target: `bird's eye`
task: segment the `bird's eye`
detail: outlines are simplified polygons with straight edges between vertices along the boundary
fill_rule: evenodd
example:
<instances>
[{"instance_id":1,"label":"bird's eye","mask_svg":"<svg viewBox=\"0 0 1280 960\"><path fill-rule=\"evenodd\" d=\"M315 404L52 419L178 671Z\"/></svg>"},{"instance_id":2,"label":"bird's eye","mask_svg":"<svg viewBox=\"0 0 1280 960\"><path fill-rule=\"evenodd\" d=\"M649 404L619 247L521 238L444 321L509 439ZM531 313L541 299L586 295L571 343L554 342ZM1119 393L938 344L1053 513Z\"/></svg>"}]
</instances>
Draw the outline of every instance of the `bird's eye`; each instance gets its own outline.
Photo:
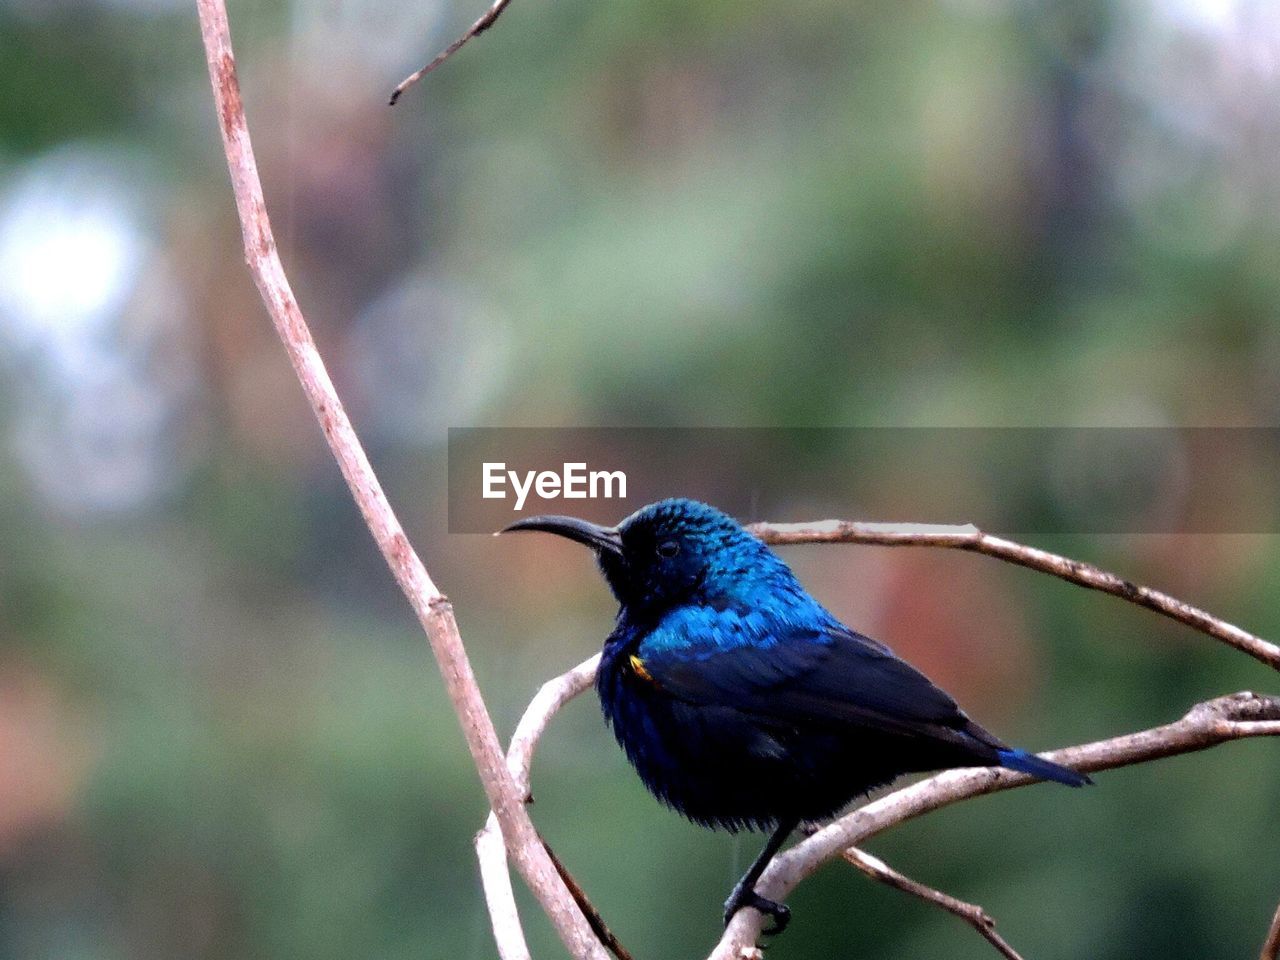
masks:
<instances>
[{"instance_id":1,"label":"bird's eye","mask_svg":"<svg viewBox=\"0 0 1280 960\"><path fill-rule=\"evenodd\" d=\"M680 551L680 545L674 541L667 541L658 546L657 552L660 556L667 559L675 557Z\"/></svg>"}]
</instances>

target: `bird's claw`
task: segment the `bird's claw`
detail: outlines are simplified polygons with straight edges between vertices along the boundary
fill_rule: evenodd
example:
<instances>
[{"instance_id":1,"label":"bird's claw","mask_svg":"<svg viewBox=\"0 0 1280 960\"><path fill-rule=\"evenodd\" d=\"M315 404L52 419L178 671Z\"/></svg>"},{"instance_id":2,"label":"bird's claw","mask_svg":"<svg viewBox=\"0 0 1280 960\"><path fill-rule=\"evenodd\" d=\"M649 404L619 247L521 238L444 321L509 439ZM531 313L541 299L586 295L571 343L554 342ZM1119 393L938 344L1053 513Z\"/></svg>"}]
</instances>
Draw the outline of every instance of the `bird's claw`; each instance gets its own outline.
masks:
<instances>
[{"instance_id":1,"label":"bird's claw","mask_svg":"<svg viewBox=\"0 0 1280 960\"><path fill-rule=\"evenodd\" d=\"M753 890L735 889L724 905L724 922L726 927L738 911L746 907L751 907L770 917L773 924L761 932L766 936L774 936L782 933L790 922L791 912L787 906L760 896Z\"/></svg>"}]
</instances>

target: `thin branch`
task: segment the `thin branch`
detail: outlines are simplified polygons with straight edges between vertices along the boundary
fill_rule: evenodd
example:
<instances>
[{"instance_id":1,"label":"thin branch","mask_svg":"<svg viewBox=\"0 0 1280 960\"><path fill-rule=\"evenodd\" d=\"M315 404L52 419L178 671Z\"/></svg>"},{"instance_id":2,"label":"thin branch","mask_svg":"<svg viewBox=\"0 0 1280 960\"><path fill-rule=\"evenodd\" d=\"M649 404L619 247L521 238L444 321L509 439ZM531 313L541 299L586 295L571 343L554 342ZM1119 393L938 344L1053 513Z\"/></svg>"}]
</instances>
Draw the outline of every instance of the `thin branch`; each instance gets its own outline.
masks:
<instances>
[{"instance_id":1,"label":"thin branch","mask_svg":"<svg viewBox=\"0 0 1280 960\"><path fill-rule=\"evenodd\" d=\"M980 906L963 901L918 882L895 870L878 858L856 847L848 847L842 854L844 859L870 878L935 905L967 922L995 948L1007 960L1024 960L996 931L994 919Z\"/></svg>"},{"instance_id":2,"label":"thin branch","mask_svg":"<svg viewBox=\"0 0 1280 960\"><path fill-rule=\"evenodd\" d=\"M932 525L873 523L828 520L811 523L778 524L758 523L748 528L768 544L838 543L941 547L979 553L1052 575L1080 586L1117 596L1181 622L1244 652L1275 669L1280 670L1280 647L1167 594L1132 582L1092 565L988 534L971 525Z\"/></svg>"},{"instance_id":3,"label":"thin branch","mask_svg":"<svg viewBox=\"0 0 1280 960\"><path fill-rule=\"evenodd\" d=\"M607 947L617 960L635 960L612 931L591 902L585 891L559 859L552 848L544 841L544 846L575 900L582 910L598 939Z\"/></svg>"},{"instance_id":4,"label":"thin branch","mask_svg":"<svg viewBox=\"0 0 1280 960\"><path fill-rule=\"evenodd\" d=\"M389 105L394 106L406 90L414 85L442 64L470 40L486 30L494 23L512 0L496 0L486 12L465 32L422 68L404 79L394 90L389 99Z\"/></svg>"},{"instance_id":5,"label":"thin branch","mask_svg":"<svg viewBox=\"0 0 1280 960\"><path fill-rule=\"evenodd\" d=\"M495 941L501 960L531 960L531 954L525 939L515 898L503 836L494 814L490 813L485 826L475 836L474 842L485 897Z\"/></svg>"},{"instance_id":6,"label":"thin branch","mask_svg":"<svg viewBox=\"0 0 1280 960\"><path fill-rule=\"evenodd\" d=\"M529 794L532 759L538 742L553 716L568 702L591 687L594 682L601 655L595 654L562 675L544 683L535 696L516 727L507 755L508 765L515 782L525 795Z\"/></svg>"},{"instance_id":7,"label":"thin branch","mask_svg":"<svg viewBox=\"0 0 1280 960\"><path fill-rule=\"evenodd\" d=\"M511 779L499 741L460 638L451 605L433 582L408 540L383 491L331 381L281 264L267 213L242 102L224 0L197 0L201 29L221 133L242 228L247 264L300 382L368 528L427 635L477 770L512 857L572 956L602 960L607 957L543 847L523 804L524 794Z\"/></svg>"},{"instance_id":8,"label":"thin branch","mask_svg":"<svg viewBox=\"0 0 1280 960\"><path fill-rule=\"evenodd\" d=\"M513 781L524 802L530 802L530 773L533 754L539 740L551 719L565 704L591 686L600 658L597 654L560 676L543 684L518 723L506 756L507 765ZM482 883L501 960L529 960L530 954L520 921L509 874L506 848L501 841L502 833L496 816L491 812L485 825L475 838L476 855L480 863Z\"/></svg>"},{"instance_id":9,"label":"thin branch","mask_svg":"<svg viewBox=\"0 0 1280 960\"><path fill-rule=\"evenodd\" d=\"M775 857L755 887L763 897L780 901L803 879L829 860L889 828L956 802L1037 782L1033 777L997 768L952 769L889 794L851 812ZM1280 698L1243 692L1195 705L1179 722L1090 744L1045 753L1049 759L1085 773L1112 769L1209 748L1236 739L1280 735ZM761 935L762 917L758 911L744 909L734 917L712 956L712 960L736 960L744 948L752 947Z\"/></svg>"},{"instance_id":10,"label":"thin branch","mask_svg":"<svg viewBox=\"0 0 1280 960\"><path fill-rule=\"evenodd\" d=\"M1280 960L1280 906L1278 906L1260 956L1260 960Z\"/></svg>"}]
</instances>

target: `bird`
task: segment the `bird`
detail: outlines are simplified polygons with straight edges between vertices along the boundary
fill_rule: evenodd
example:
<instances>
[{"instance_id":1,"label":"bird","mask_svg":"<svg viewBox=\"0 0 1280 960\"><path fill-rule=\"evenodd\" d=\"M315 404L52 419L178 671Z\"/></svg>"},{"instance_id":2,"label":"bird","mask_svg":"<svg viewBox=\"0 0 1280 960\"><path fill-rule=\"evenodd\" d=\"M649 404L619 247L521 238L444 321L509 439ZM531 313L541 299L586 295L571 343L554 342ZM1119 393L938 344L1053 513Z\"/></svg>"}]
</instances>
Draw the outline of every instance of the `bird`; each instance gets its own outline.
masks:
<instances>
[{"instance_id":1,"label":"bird","mask_svg":"<svg viewBox=\"0 0 1280 960\"><path fill-rule=\"evenodd\" d=\"M569 516L545 515L522 518L498 532L543 531L590 547L619 606L614 628L604 642L595 683L605 720L647 789L659 800L693 822L714 829L767 831L767 843L723 903L725 925L742 908L755 908L771 919L765 934L779 935L791 920L790 908L756 893L755 883L798 825L833 818L854 799L910 773L979 766L1001 767L1077 788L1092 783L1086 775L1008 745L969 718L954 699L885 645L846 626L806 591L781 557L731 517L709 504L677 497L646 505L612 528Z\"/></svg>"}]
</instances>

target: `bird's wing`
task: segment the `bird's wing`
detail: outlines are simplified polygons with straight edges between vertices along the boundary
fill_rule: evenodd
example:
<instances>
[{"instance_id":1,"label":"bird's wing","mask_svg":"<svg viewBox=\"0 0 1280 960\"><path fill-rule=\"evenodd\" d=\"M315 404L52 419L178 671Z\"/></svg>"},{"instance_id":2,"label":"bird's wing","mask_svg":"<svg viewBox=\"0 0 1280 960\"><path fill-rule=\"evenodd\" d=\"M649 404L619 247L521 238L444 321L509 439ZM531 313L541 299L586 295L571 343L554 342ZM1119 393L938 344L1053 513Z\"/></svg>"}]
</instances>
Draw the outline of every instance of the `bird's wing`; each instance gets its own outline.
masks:
<instances>
[{"instance_id":1,"label":"bird's wing","mask_svg":"<svg viewBox=\"0 0 1280 960\"><path fill-rule=\"evenodd\" d=\"M666 619L637 651L643 670L669 695L693 702L732 706L751 714L782 721L829 724L835 721L911 735L923 735L975 746L970 738L977 737L985 747L998 747L1000 742L970 721L952 698L916 669L893 654L889 648L831 620L816 627L767 620L755 612L711 611L704 608ZM721 643L690 642L691 635L706 639L710 631Z\"/></svg>"}]
</instances>

